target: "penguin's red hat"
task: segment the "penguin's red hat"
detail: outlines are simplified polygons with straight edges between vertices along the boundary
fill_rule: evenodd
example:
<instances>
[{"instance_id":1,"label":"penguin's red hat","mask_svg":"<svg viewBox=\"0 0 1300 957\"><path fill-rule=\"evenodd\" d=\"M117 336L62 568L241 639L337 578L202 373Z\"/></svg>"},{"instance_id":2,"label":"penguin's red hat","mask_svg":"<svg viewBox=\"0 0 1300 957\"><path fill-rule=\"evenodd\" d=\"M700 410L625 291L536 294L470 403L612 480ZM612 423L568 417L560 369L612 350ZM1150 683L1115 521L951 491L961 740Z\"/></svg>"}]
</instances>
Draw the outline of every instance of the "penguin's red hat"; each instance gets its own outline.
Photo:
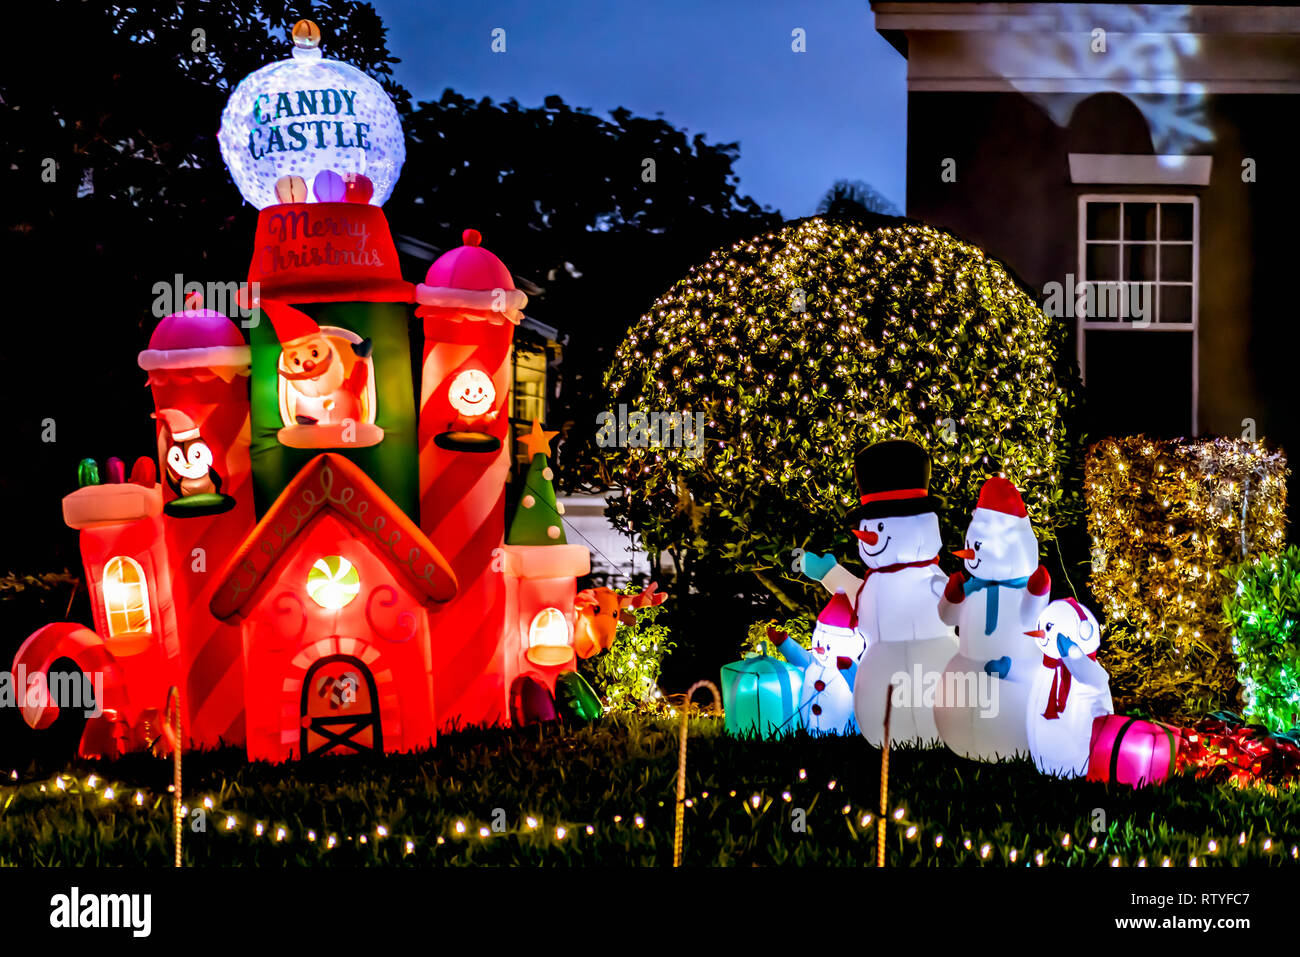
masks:
<instances>
[{"instance_id":1,"label":"penguin's red hat","mask_svg":"<svg viewBox=\"0 0 1300 957\"><path fill-rule=\"evenodd\" d=\"M195 423L189 415L179 409L161 409L152 416L161 421L167 429L173 442L185 442L199 437L200 433Z\"/></svg>"}]
</instances>

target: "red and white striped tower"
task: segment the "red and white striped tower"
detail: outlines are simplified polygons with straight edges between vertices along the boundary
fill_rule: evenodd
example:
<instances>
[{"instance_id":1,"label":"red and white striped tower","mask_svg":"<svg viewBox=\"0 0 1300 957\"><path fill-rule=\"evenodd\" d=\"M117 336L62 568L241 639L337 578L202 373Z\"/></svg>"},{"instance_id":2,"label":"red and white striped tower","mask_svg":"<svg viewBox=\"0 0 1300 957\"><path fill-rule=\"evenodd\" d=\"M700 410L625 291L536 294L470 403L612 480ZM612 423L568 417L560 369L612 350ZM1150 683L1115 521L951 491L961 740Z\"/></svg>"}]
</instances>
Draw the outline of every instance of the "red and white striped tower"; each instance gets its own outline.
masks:
<instances>
[{"instance_id":1,"label":"red and white striped tower","mask_svg":"<svg viewBox=\"0 0 1300 957\"><path fill-rule=\"evenodd\" d=\"M226 316L191 302L185 311L164 318L151 337L148 349L139 355L139 365L148 372L158 416L159 475L164 499L163 525L172 564L171 595L180 629L181 699L187 746L241 744L244 739L242 648L239 629L214 618L208 608L220 568L255 522L249 450L250 425L248 392L249 350L239 329ZM198 442L211 452L211 471L221 480L214 499L195 496L185 501L168 480L177 478L173 467L169 472L168 451L175 445L191 453Z\"/></svg>"},{"instance_id":2,"label":"red and white striped tower","mask_svg":"<svg viewBox=\"0 0 1300 957\"><path fill-rule=\"evenodd\" d=\"M450 563L461 586L456 598L431 617L437 723L506 723L509 714L504 675L503 638L506 614L504 536L504 488L509 474L513 443L508 409L511 374L510 353L514 328L527 301L500 260L480 245L481 238L475 230L465 230L464 245L446 253L431 265L424 283L417 286L417 315L423 318L425 339L421 384L419 447L421 528Z\"/></svg>"}]
</instances>

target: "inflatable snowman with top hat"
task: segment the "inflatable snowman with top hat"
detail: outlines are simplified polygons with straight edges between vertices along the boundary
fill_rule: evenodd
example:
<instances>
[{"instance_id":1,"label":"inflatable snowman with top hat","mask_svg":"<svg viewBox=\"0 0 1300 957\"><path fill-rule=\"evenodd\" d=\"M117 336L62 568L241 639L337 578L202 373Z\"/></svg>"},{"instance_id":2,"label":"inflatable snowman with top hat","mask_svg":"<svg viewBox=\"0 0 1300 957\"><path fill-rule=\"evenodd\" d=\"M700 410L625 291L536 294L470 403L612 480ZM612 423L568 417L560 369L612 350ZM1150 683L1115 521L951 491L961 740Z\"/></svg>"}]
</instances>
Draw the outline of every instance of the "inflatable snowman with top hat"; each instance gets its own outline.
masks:
<instances>
[{"instance_id":1,"label":"inflatable snowman with top hat","mask_svg":"<svg viewBox=\"0 0 1300 957\"><path fill-rule=\"evenodd\" d=\"M927 452L911 441L891 440L861 449L855 458L855 472L860 496L859 505L851 514L859 554L867 570L861 579L825 556L802 555L801 569L833 592L842 591L854 601L857 629L866 645L854 685L854 710L861 733L875 746L883 744L886 701L893 694L890 728L890 742L931 743L940 738L932 714L934 688L957 647L952 628L941 620L936 609L946 579L937 562L941 543L937 511L942 503L929 494L930 462Z\"/></svg>"},{"instance_id":2,"label":"inflatable snowman with top hat","mask_svg":"<svg viewBox=\"0 0 1300 957\"><path fill-rule=\"evenodd\" d=\"M813 631L811 651L806 650L778 629L769 629L768 634L787 661L803 672L802 695L797 709L802 727L813 733L852 733L857 731L854 713L854 684L860 657L864 650L864 641L856 630L854 609L843 591L836 593L821 612Z\"/></svg>"},{"instance_id":3,"label":"inflatable snowman with top hat","mask_svg":"<svg viewBox=\"0 0 1300 957\"><path fill-rule=\"evenodd\" d=\"M945 670L934 713L940 737L951 750L970 758L993 761L1028 751L1025 715L1031 685L1040 667L1038 649L1028 636L1049 600L1050 578L1046 569L1039 564L1037 540L1018 488L1006 478L993 477L983 485L967 531L965 548L953 553L963 559L968 576L952 574L937 607L942 620L958 629L958 649Z\"/></svg>"},{"instance_id":4,"label":"inflatable snowman with top hat","mask_svg":"<svg viewBox=\"0 0 1300 957\"><path fill-rule=\"evenodd\" d=\"M1030 754L1041 772L1061 777L1080 777L1088 772L1093 723L1096 718L1113 713L1108 674L1096 660L1102 630L1094 614L1071 597L1050 602L1039 619L1037 628L1028 632L1042 652L1042 664L1033 677L1027 712L1027 731Z\"/></svg>"}]
</instances>

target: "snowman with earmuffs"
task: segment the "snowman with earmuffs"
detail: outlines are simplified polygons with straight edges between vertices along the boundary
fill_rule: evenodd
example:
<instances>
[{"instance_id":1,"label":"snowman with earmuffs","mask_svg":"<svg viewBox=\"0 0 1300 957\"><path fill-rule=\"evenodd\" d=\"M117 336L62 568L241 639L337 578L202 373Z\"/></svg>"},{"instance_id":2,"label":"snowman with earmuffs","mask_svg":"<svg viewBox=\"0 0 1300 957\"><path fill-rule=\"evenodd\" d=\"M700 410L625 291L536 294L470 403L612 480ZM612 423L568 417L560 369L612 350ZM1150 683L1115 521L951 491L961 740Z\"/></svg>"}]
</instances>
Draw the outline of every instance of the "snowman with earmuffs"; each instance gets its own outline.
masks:
<instances>
[{"instance_id":1,"label":"snowman with earmuffs","mask_svg":"<svg viewBox=\"0 0 1300 957\"><path fill-rule=\"evenodd\" d=\"M1029 751L1025 716L1030 687L1040 667L1038 649L1025 632L1032 630L1049 601L1050 575L1039 562L1037 540L1020 492L1010 480L996 475L983 484L966 535L965 547L952 553L963 560L968 577L959 572L950 576L939 602L939 616L958 631L958 650L946 666L934 714L941 738L952 751L977 760L994 761Z\"/></svg>"},{"instance_id":2,"label":"snowman with earmuffs","mask_svg":"<svg viewBox=\"0 0 1300 957\"><path fill-rule=\"evenodd\" d=\"M1042 664L1033 679L1026 716L1029 751L1038 769L1045 774L1061 777L1080 777L1088 772L1094 719L1114 713L1107 671L1096 661L1101 639L1101 626L1093 613L1071 597L1050 602L1039 618L1036 628L1027 632L1042 653Z\"/></svg>"},{"instance_id":3,"label":"snowman with earmuffs","mask_svg":"<svg viewBox=\"0 0 1300 957\"><path fill-rule=\"evenodd\" d=\"M842 592L854 603L857 630L867 648L858 662L854 691L854 710L859 729L869 742L879 747L883 743L886 702L892 696L890 742L928 744L940 738L932 713L934 684L957 649L952 627L940 618L937 607L946 579L938 563L941 540L937 513L943 502L929 492L931 465L928 454L917 444L904 440L889 440L860 449L854 460L860 504L849 514L865 573L860 579L829 556L801 555L801 570L833 593Z\"/></svg>"}]
</instances>

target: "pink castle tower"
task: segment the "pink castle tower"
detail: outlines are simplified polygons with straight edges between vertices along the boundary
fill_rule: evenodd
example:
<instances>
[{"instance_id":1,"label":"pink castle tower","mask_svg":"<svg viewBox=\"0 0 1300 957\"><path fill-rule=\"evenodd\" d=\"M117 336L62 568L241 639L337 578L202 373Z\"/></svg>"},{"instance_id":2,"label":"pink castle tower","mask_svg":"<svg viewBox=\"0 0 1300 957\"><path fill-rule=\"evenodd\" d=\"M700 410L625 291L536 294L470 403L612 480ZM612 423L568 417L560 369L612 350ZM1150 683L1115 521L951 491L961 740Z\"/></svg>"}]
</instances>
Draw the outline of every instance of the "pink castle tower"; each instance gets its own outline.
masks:
<instances>
[{"instance_id":1,"label":"pink castle tower","mask_svg":"<svg viewBox=\"0 0 1300 957\"><path fill-rule=\"evenodd\" d=\"M138 360L155 398L160 486L164 504L162 521L172 562L172 600L184 625L181 651L183 726L188 744L209 746L244 742L239 630L214 618L208 608L219 570L254 521L249 448L250 424L248 389L250 351L239 328L227 317L190 300L188 309L162 319Z\"/></svg>"}]
</instances>

